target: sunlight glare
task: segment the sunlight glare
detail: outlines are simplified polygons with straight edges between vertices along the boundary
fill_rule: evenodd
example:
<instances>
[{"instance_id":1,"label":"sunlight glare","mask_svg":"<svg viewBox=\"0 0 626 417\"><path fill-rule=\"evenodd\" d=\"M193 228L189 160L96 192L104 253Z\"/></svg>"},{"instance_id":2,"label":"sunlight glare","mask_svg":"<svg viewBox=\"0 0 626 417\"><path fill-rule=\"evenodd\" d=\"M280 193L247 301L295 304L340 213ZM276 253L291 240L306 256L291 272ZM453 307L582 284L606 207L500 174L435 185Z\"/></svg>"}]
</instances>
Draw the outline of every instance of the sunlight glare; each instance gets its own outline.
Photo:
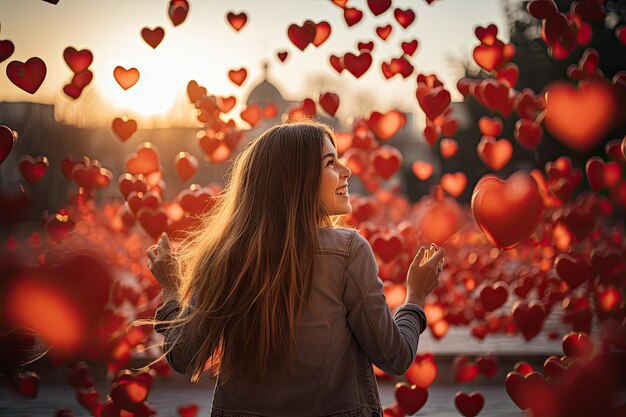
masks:
<instances>
[{"instance_id":1,"label":"sunlight glare","mask_svg":"<svg viewBox=\"0 0 626 417\"><path fill-rule=\"evenodd\" d=\"M100 68L96 68L96 74L102 74L98 84L101 94L115 107L144 116L151 116L166 113L171 109L180 95L185 94L186 82L185 78L179 69L180 65L176 59L165 59L170 54L151 55L145 51L138 53L130 48L125 51L119 51L115 61L110 60L102 64ZM123 90L113 76L113 70L118 64L127 69L133 67L138 69L140 73L139 81L128 90Z\"/></svg>"}]
</instances>

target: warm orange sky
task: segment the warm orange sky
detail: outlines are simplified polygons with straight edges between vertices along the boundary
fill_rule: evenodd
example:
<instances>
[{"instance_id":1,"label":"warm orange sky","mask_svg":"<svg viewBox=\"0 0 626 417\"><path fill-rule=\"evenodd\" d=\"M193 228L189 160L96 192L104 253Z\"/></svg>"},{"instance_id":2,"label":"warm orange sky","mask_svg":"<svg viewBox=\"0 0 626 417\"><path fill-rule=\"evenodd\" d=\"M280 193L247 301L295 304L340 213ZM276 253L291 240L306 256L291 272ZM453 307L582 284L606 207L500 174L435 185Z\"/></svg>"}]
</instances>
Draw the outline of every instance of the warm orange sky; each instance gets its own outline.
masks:
<instances>
[{"instance_id":1,"label":"warm orange sky","mask_svg":"<svg viewBox=\"0 0 626 417\"><path fill-rule=\"evenodd\" d=\"M239 101L244 100L249 90L262 79L262 60L270 60L269 77L288 100L300 100L317 92L303 89L313 84L312 77L323 77L327 79L322 88L338 93L341 99L338 117L358 115L358 93L374 96L376 110L385 111L395 107L405 111L418 111L415 96L415 75L403 80L399 75L387 81L380 71L381 62L400 56L400 42L417 38L421 44L411 60L418 72L436 72L456 98L461 98L454 86L460 75L459 69L450 65L447 57L468 59L477 41L473 33L474 26L495 23L502 32L505 28L502 0L437 0L430 6L423 0L394 0L391 9L376 18L368 9L365 0L350 0L348 5L363 10L364 18L350 29L343 19L342 10L327 0L190 0L190 12L184 24L174 27L167 15L168 0L60 0L56 6L40 0L1 0L0 5L0 40L9 39L15 44L15 53L0 65L0 101L32 101L56 104L56 117L72 123L78 116L83 123L106 123L117 115L126 114L144 121L143 125L194 124L193 107L185 97L185 87L192 78L216 95L235 95ZM70 81L72 73L63 60L62 53L66 46L92 50L94 79L77 101L71 100L61 90ZM6 76L6 65L13 60L25 61L34 55L46 61L48 76L35 95L28 94L12 84ZM357 80L350 73L337 74L327 61L330 55L356 51L356 42L374 40L373 64L365 75ZM292 23L301 24L307 19L328 21L332 27L330 38L318 48L310 44L303 53L288 40L287 27ZM115 81L112 70L118 65L138 68L141 74L138 84L125 92ZM163 42L154 50L140 37L141 28L162 26L166 33ZM416 22L404 30L394 18L392 10L411 8L417 13ZM225 20L228 11L248 13L248 22L240 32L235 32ZM240 88L227 79L228 69L247 67L248 77ZM385 42L376 36L375 27L393 25L393 32ZM278 61L275 53L280 50L290 51L285 64ZM231 114L241 111L240 102ZM501 33L500 37L506 41L509 34Z\"/></svg>"}]
</instances>

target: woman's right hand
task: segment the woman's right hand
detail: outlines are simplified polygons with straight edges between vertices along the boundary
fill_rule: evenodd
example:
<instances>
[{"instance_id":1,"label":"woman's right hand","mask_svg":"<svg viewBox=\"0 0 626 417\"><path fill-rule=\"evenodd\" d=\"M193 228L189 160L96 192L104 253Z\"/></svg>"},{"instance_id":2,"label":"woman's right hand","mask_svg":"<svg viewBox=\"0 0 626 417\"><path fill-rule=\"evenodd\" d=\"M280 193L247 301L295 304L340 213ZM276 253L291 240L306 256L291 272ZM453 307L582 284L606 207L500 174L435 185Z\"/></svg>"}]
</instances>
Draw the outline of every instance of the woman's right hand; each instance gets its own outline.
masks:
<instances>
[{"instance_id":1,"label":"woman's right hand","mask_svg":"<svg viewBox=\"0 0 626 417\"><path fill-rule=\"evenodd\" d=\"M410 265L407 277L407 294L406 301L417 304L423 307L425 302L426 296L439 284L438 277L443 267L445 252L443 248L431 244L430 250L426 250L422 245Z\"/></svg>"},{"instance_id":2,"label":"woman's right hand","mask_svg":"<svg viewBox=\"0 0 626 417\"><path fill-rule=\"evenodd\" d=\"M157 244L150 246L147 252L148 258L148 267L157 281L161 286L164 294L171 294L175 293L178 283L178 277L176 276L174 252L173 251L168 237L166 233L163 233L160 238Z\"/></svg>"}]
</instances>

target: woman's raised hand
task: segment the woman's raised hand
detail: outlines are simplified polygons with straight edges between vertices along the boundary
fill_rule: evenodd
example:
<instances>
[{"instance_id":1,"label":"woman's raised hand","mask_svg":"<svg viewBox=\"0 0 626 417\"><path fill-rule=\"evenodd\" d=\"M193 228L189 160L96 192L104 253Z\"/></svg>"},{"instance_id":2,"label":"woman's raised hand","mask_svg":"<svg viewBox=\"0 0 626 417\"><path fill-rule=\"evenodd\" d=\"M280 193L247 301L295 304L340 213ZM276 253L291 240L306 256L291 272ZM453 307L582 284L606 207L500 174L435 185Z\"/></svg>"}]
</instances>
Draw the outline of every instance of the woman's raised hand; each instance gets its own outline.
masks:
<instances>
[{"instance_id":1,"label":"woman's raised hand","mask_svg":"<svg viewBox=\"0 0 626 417\"><path fill-rule=\"evenodd\" d=\"M169 239L166 233L163 233L156 244L149 247L147 251L148 258L148 267L161 286L164 293L174 293L177 287L178 279L176 275L175 260Z\"/></svg>"},{"instance_id":2,"label":"woman's raised hand","mask_svg":"<svg viewBox=\"0 0 626 417\"><path fill-rule=\"evenodd\" d=\"M409 268L407 276L407 294L406 301L417 304L423 307L424 305L426 296L439 284L438 277L443 268L445 250L431 243L430 249L426 249L422 246L419 250Z\"/></svg>"}]
</instances>

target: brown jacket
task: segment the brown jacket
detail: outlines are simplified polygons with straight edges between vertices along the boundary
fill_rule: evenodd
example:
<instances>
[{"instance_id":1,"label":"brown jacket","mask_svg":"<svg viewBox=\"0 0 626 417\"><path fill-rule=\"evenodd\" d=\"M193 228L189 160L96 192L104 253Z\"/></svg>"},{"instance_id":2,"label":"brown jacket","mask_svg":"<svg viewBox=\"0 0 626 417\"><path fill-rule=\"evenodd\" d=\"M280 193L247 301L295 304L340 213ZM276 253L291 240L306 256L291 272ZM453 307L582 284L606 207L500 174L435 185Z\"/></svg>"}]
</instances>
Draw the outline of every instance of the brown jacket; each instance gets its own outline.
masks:
<instances>
[{"instance_id":1,"label":"brown jacket","mask_svg":"<svg viewBox=\"0 0 626 417\"><path fill-rule=\"evenodd\" d=\"M426 329L426 316L420 306L410 303L398 307L393 317L387 305L374 254L367 240L354 230L339 228L320 228L319 235L320 241L315 266L317 273L313 280L310 307L303 306L300 320L298 345L302 359L295 357L294 374L289 375L277 364L268 364L268 375L265 384L258 384L248 378L238 378L221 385L218 375L213 396L211 416L230 417L288 416L292 417L319 416L382 416L383 413L372 363L387 373L396 376L401 376L413 362L417 352L419 335ZM186 374L189 361L174 349L166 358L175 371ZM168 302L156 311L156 319L172 319L180 308L177 302ZM154 330L165 335L164 346L168 350L178 328L170 330L158 325Z\"/></svg>"}]
</instances>

